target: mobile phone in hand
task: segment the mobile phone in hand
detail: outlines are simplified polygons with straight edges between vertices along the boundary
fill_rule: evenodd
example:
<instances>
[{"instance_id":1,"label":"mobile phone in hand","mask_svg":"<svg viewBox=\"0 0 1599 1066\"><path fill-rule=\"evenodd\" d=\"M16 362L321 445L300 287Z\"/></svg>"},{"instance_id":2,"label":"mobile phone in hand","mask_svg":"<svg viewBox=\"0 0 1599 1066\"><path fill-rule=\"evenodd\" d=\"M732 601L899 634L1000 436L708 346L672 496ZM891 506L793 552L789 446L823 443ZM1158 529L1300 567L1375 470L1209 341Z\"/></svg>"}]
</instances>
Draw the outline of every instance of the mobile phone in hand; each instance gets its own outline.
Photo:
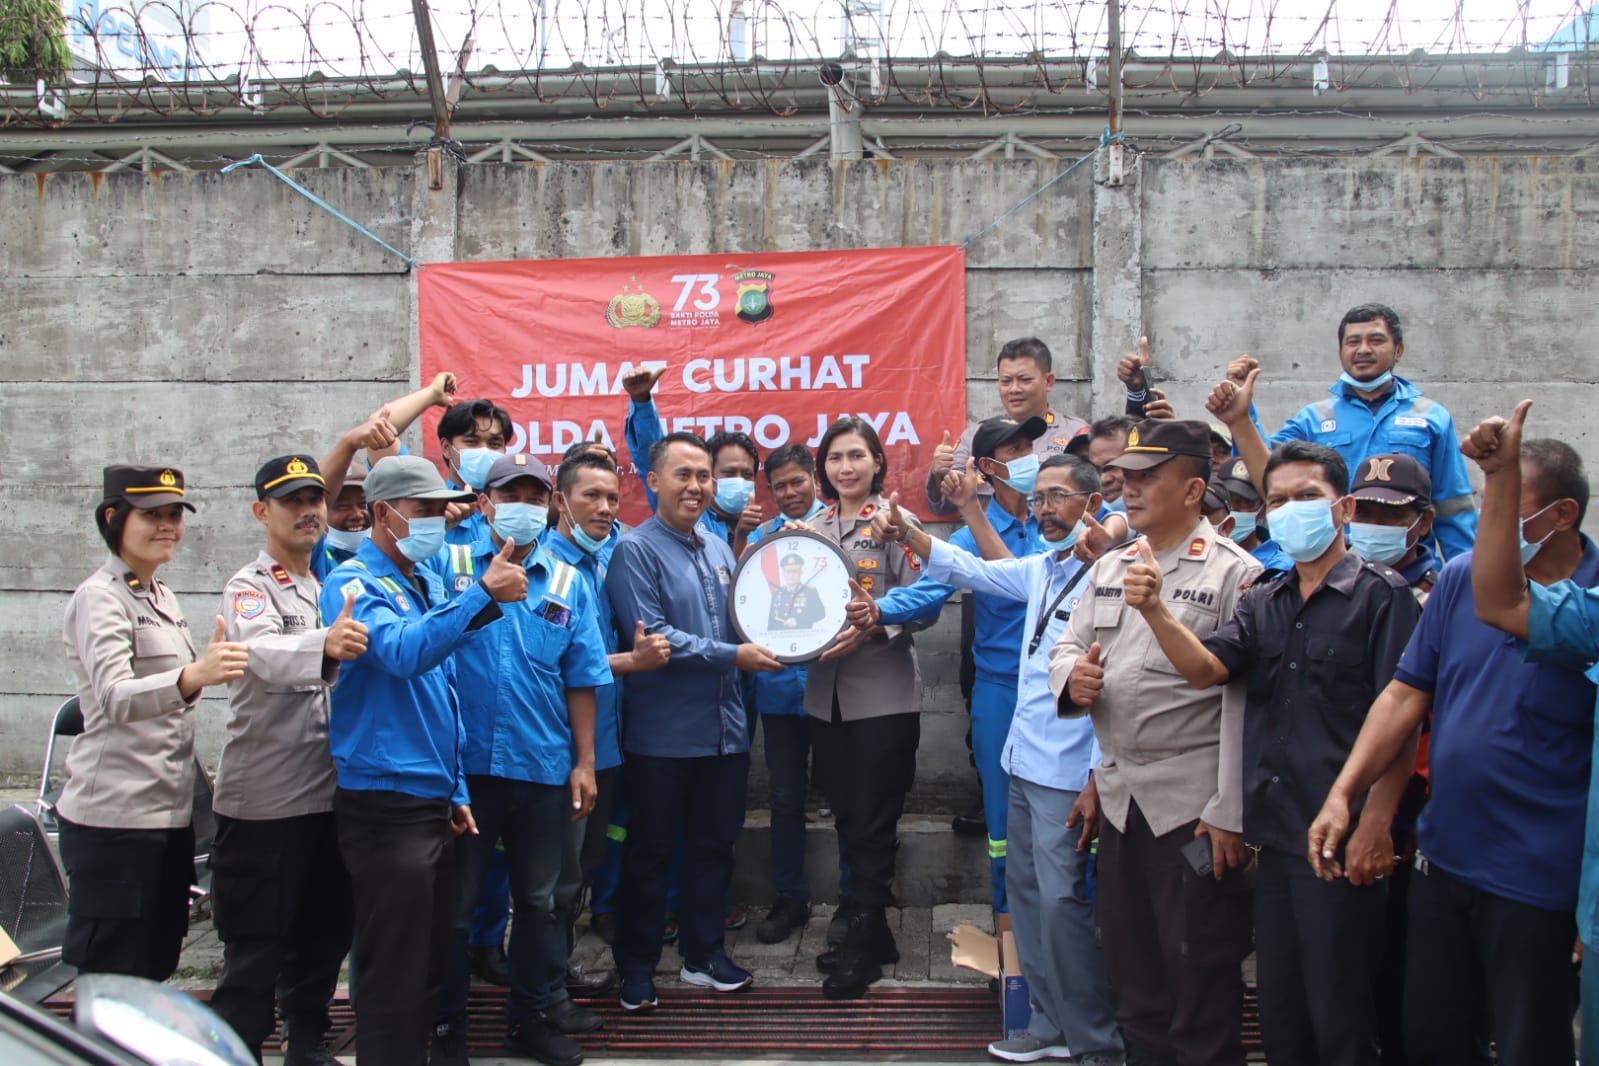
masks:
<instances>
[{"instance_id":1,"label":"mobile phone in hand","mask_svg":"<svg viewBox=\"0 0 1599 1066\"><path fill-rule=\"evenodd\" d=\"M1180 850L1189 867L1198 877L1211 877L1214 873L1212 842L1208 836L1199 836L1183 845Z\"/></svg>"}]
</instances>

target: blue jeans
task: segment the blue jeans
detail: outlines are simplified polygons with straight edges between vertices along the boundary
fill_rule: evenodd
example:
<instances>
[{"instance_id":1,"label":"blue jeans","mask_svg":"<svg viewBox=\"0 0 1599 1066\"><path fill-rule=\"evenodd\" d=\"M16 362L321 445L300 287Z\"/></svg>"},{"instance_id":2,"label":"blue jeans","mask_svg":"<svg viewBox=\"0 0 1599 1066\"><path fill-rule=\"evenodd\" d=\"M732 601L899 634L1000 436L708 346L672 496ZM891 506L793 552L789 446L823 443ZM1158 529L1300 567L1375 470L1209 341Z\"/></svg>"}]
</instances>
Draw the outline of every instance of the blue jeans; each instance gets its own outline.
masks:
<instances>
[{"instance_id":1,"label":"blue jeans","mask_svg":"<svg viewBox=\"0 0 1599 1066\"><path fill-rule=\"evenodd\" d=\"M1122 1051L1103 955L1095 935L1095 908L1088 891L1089 851L1076 849L1082 826L1068 829L1065 823L1079 794L1011 777L1009 787L1010 860L1008 873L1012 920L1022 973L1028 980L1033 1011L1028 1031L1048 1043L1063 1042L1077 1055L1097 1051Z\"/></svg>"},{"instance_id":2,"label":"blue jeans","mask_svg":"<svg viewBox=\"0 0 1599 1066\"><path fill-rule=\"evenodd\" d=\"M993 905L996 912L1004 913L1009 910L1006 891L1007 835L1007 809L1010 795L1009 777L1002 766L1002 755L1014 714L1017 697L1017 685L1014 679L1006 683L979 676L973 687L971 706L971 723L973 756L980 780L985 821L987 826Z\"/></svg>"},{"instance_id":3,"label":"blue jeans","mask_svg":"<svg viewBox=\"0 0 1599 1066\"><path fill-rule=\"evenodd\" d=\"M569 790L566 785L545 785L488 776L468 775L468 787L479 835L466 834L456 839L460 900L456 916L456 951L440 1018L453 1024L465 1023L470 974L467 943L477 892L498 840L502 840L510 877L513 918L507 952L512 983L506 1006L507 1023L520 1023L557 1001L552 989L562 988L568 953L566 914L557 906L556 889L570 830Z\"/></svg>"},{"instance_id":4,"label":"blue jeans","mask_svg":"<svg viewBox=\"0 0 1599 1066\"><path fill-rule=\"evenodd\" d=\"M681 955L688 964L705 965L723 949L727 897L733 868L733 848L743 824L749 757L747 753L689 758L667 758L629 754L623 764L624 790L633 800L618 895L617 930L613 953L621 977L653 976L660 958L673 856L681 838L685 844L682 885L678 911Z\"/></svg>"}]
</instances>

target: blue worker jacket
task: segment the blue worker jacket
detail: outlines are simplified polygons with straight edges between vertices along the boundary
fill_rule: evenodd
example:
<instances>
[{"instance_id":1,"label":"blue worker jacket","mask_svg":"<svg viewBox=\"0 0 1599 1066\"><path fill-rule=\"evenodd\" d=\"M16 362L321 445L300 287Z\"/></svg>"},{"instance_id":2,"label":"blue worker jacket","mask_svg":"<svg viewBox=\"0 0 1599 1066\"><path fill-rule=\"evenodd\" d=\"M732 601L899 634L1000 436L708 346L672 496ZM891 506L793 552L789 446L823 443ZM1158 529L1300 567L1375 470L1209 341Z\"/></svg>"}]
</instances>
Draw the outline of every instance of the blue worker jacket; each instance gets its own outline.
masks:
<instances>
[{"instance_id":1,"label":"blue worker jacket","mask_svg":"<svg viewBox=\"0 0 1599 1066\"><path fill-rule=\"evenodd\" d=\"M541 545L551 557L573 566L588 586L595 605L600 636L607 656L619 652L619 639L609 598L605 589L605 576L619 533L619 525L613 524L611 534L594 554L588 553L554 528L549 528L541 539ZM611 769L621 764L620 730L621 726L621 686L618 678L612 679L596 687L595 770Z\"/></svg>"},{"instance_id":2,"label":"blue worker jacket","mask_svg":"<svg viewBox=\"0 0 1599 1066\"><path fill-rule=\"evenodd\" d=\"M1026 602L984 590L973 589L974 635L972 649L978 680L1015 688L1019 676L1021 635L1027 608ZM1015 558L1023 558L1046 550L1035 519L1030 513L1025 521L1020 520L991 499L985 511L987 519ZM963 527L950 536L949 543L980 559L982 554L970 529ZM923 574L924 583L932 575Z\"/></svg>"},{"instance_id":3,"label":"blue worker jacket","mask_svg":"<svg viewBox=\"0 0 1599 1066\"><path fill-rule=\"evenodd\" d=\"M1477 531L1477 512L1472 487L1451 414L1444 406L1423 395L1418 386L1395 374L1392 387L1374 410L1347 385L1336 381L1330 389L1331 397L1303 407L1269 440L1272 447L1288 440L1306 440L1332 447L1345 459L1353 483L1365 458L1395 451L1417 459L1430 473L1435 512L1434 535L1446 559L1471 551Z\"/></svg>"},{"instance_id":4,"label":"blue worker jacket","mask_svg":"<svg viewBox=\"0 0 1599 1066\"><path fill-rule=\"evenodd\" d=\"M353 558L331 571L320 600L324 619L335 619L341 614L347 593L357 593L352 616L368 628L368 651L343 665L332 697L329 736L340 788L355 790L390 790L426 799L448 799L455 805L469 803L462 752L465 740L455 689L455 668L449 657L469 641L472 632L500 618L500 609L479 583L449 599L437 574L423 566L416 567L412 581L369 539Z\"/></svg>"},{"instance_id":5,"label":"blue worker jacket","mask_svg":"<svg viewBox=\"0 0 1599 1066\"><path fill-rule=\"evenodd\" d=\"M567 703L567 689L598 688L613 680L591 588L574 566L556 559L538 545L522 562L528 577L527 599L501 605L501 623L474 632L454 655L458 697L466 739L462 756L466 772L546 785L565 785L574 767L576 754ZM471 544L448 545L438 558L447 597L469 595L499 551L485 525L483 535Z\"/></svg>"}]
</instances>

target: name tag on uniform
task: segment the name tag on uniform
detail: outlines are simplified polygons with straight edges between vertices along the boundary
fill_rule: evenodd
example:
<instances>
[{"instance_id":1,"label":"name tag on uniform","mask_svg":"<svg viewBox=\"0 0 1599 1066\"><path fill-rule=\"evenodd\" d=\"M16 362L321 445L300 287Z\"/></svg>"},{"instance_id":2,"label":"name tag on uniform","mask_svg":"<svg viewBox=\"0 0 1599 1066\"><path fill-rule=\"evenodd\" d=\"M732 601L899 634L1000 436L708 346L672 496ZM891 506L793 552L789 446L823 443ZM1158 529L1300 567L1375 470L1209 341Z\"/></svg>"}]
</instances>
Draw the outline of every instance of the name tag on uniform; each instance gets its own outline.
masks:
<instances>
[{"instance_id":1,"label":"name tag on uniform","mask_svg":"<svg viewBox=\"0 0 1599 1066\"><path fill-rule=\"evenodd\" d=\"M571 621L572 613L570 608L553 600L545 600L538 611L539 616L555 626L568 627Z\"/></svg>"},{"instance_id":2,"label":"name tag on uniform","mask_svg":"<svg viewBox=\"0 0 1599 1066\"><path fill-rule=\"evenodd\" d=\"M718 566L718 574L719 580L722 585L728 585L731 581L731 570L725 566Z\"/></svg>"},{"instance_id":3,"label":"name tag on uniform","mask_svg":"<svg viewBox=\"0 0 1599 1066\"><path fill-rule=\"evenodd\" d=\"M456 577L454 585L456 592L463 592L469 589L473 583L473 577L463 574Z\"/></svg>"},{"instance_id":4,"label":"name tag on uniform","mask_svg":"<svg viewBox=\"0 0 1599 1066\"><path fill-rule=\"evenodd\" d=\"M1426 428L1428 425L1426 418L1419 416L1397 416L1394 420L1395 425L1422 428Z\"/></svg>"},{"instance_id":5,"label":"name tag on uniform","mask_svg":"<svg viewBox=\"0 0 1599 1066\"><path fill-rule=\"evenodd\" d=\"M1331 432L1337 430L1337 421L1334 419L1329 419L1321 422L1320 427L1320 432Z\"/></svg>"}]
</instances>

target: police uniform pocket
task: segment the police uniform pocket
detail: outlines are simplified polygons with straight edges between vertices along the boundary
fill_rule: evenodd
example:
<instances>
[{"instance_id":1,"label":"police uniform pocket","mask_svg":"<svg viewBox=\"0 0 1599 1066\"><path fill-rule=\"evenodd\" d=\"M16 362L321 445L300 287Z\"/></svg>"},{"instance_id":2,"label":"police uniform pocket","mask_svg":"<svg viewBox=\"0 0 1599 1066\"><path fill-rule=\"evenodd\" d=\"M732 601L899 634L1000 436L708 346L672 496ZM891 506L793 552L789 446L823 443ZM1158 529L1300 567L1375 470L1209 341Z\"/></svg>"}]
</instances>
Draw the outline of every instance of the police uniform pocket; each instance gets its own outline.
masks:
<instances>
[{"instance_id":1,"label":"police uniform pocket","mask_svg":"<svg viewBox=\"0 0 1599 1066\"><path fill-rule=\"evenodd\" d=\"M1115 629L1121 625L1124 604L1120 596L1113 598L1108 598L1096 600L1093 610L1093 622L1095 629Z\"/></svg>"},{"instance_id":2,"label":"police uniform pocket","mask_svg":"<svg viewBox=\"0 0 1599 1066\"><path fill-rule=\"evenodd\" d=\"M145 676L173 668L177 665L179 657L173 636L156 629L135 630L133 640L134 676Z\"/></svg>"},{"instance_id":3,"label":"police uniform pocket","mask_svg":"<svg viewBox=\"0 0 1599 1066\"><path fill-rule=\"evenodd\" d=\"M285 858L275 849L214 845L208 862L212 872L212 903L215 928L222 939L277 936L282 930L282 899L281 880Z\"/></svg>"},{"instance_id":4,"label":"police uniform pocket","mask_svg":"<svg viewBox=\"0 0 1599 1066\"><path fill-rule=\"evenodd\" d=\"M91 966L112 972L137 973L140 960L138 935L126 923L141 919L141 888L136 882L112 878L79 876L71 878L68 902L68 921L62 946L63 960L78 967Z\"/></svg>"}]
</instances>

